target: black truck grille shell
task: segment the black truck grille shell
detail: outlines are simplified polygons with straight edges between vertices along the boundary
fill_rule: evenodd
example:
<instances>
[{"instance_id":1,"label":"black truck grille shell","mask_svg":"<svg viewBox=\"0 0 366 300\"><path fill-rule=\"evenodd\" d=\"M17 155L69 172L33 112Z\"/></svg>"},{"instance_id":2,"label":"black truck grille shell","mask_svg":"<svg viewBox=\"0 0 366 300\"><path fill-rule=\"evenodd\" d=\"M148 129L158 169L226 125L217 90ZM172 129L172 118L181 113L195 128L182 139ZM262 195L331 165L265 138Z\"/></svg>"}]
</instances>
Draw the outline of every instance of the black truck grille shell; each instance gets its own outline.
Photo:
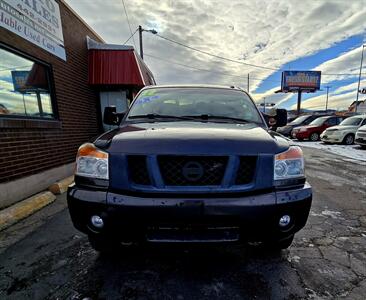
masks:
<instances>
[{"instance_id":1,"label":"black truck grille shell","mask_svg":"<svg viewBox=\"0 0 366 300\"><path fill-rule=\"evenodd\" d=\"M163 155L158 157L158 163L164 183L168 186L217 186L221 185L225 172L228 160L228 156L185 156ZM194 169L193 172L197 171L196 174L189 175L189 168Z\"/></svg>"},{"instance_id":2,"label":"black truck grille shell","mask_svg":"<svg viewBox=\"0 0 366 300\"><path fill-rule=\"evenodd\" d=\"M241 156L240 158L239 167L236 176L235 184L238 185L248 184L252 182L253 180L256 168L257 160L257 156Z\"/></svg>"},{"instance_id":3,"label":"black truck grille shell","mask_svg":"<svg viewBox=\"0 0 366 300\"><path fill-rule=\"evenodd\" d=\"M151 185L151 182L147 166L146 158L148 158L144 155L129 155L128 158L128 163L129 177L131 181L135 184L144 185Z\"/></svg>"}]
</instances>

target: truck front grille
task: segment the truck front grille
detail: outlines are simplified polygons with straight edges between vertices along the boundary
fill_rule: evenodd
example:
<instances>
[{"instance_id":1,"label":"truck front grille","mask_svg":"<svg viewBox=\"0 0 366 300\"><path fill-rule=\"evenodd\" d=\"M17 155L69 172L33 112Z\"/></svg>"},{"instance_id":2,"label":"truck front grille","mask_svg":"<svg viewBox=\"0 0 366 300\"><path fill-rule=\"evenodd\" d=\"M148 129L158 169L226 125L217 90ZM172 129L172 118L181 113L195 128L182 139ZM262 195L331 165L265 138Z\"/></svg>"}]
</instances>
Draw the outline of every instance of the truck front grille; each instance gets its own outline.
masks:
<instances>
[{"instance_id":1,"label":"truck front grille","mask_svg":"<svg viewBox=\"0 0 366 300\"><path fill-rule=\"evenodd\" d=\"M257 160L257 156L241 156L240 159L239 167L237 173L235 183L237 185L241 185L250 183L253 180L256 167Z\"/></svg>"},{"instance_id":2,"label":"truck front grille","mask_svg":"<svg viewBox=\"0 0 366 300\"><path fill-rule=\"evenodd\" d=\"M170 186L212 186L221 185L225 172L228 160L228 157L224 156L182 156L165 155L161 156L158 156L158 162L161 174L164 181L165 185Z\"/></svg>"},{"instance_id":3,"label":"truck front grille","mask_svg":"<svg viewBox=\"0 0 366 300\"><path fill-rule=\"evenodd\" d=\"M156 159L149 168L146 155L128 155L127 157L129 178L131 183L139 185L153 186L152 177L158 173L150 173L153 168L159 168L161 177L160 176L161 187L166 186L221 186L228 166L229 156L193 156L185 155L181 156L177 155L158 155ZM244 185L253 182L257 163L257 156L240 156L236 172L234 170L230 171L233 166L228 169L233 179L232 184L237 185Z\"/></svg>"}]
</instances>

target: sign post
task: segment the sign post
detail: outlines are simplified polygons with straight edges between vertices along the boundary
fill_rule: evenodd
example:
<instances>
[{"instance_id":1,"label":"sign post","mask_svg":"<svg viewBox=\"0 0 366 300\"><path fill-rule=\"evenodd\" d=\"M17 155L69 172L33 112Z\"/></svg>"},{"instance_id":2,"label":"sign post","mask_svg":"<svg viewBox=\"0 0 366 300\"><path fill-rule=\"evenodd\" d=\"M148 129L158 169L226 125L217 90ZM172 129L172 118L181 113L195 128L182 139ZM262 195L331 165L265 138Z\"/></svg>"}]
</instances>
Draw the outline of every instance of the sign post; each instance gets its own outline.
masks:
<instances>
[{"instance_id":1,"label":"sign post","mask_svg":"<svg viewBox=\"0 0 366 300\"><path fill-rule=\"evenodd\" d=\"M301 100L303 92L310 93L314 92L320 89L321 75L321 71L283 71L282 73L281 90L275 93L282 92L286 93L291 92L293 93L298 92L297 105L297 115L301 114Z\"/></svg>"}]
</instances>

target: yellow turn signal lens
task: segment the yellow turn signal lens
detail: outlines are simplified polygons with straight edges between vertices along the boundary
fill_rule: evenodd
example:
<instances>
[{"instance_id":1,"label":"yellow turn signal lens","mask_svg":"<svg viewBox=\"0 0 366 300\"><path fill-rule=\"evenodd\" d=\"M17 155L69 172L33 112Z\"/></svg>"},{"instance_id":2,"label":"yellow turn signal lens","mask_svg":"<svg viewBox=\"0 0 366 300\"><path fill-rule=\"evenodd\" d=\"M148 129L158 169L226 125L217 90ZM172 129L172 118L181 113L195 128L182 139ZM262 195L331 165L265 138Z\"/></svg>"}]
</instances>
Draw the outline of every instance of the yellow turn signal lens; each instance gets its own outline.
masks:
<instances>
[{"instance_id":1,"label":"yellow turn signal lens","mask_svg":"<svg viewBox=\"0 0 366 300\"><path fill-rule=\"evenodd\" d=\"M300 147L296 146L292 146L286 151L276 155L275 158L275 160L281 160L296 159L303 158L303 153Z\"/></svg>"},{"instance_id":2,"label":"yellow turn signal lens","mask_svg":"<svg viewBox=\"0 0 366 300\"><path fill-rule=\"evenodd\" d=\"M77 158L82 156L86 156L98 158L103 158L107 159L108 158L108 154L105 152L99 150L91 143L85 143L79 147L77 155Z\"/></svg>"}]
</instances>

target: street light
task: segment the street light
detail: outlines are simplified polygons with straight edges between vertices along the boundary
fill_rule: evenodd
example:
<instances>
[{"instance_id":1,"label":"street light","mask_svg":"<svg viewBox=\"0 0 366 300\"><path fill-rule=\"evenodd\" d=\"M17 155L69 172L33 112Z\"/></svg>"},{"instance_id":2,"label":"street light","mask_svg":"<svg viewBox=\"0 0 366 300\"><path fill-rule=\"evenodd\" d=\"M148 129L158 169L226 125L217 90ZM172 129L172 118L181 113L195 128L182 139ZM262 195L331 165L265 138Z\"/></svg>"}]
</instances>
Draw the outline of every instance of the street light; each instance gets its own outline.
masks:
<instances>
[{"instance_id":1,"label":"street light","mask_svg":"<svg viewBox=\"0 0 366 300\"><path fill-rule=\"evenodd\" d=\"M362 71L363 59L363 55L364 49L366 46L366 45L362 45L361 60L359 76L357 91L356 102L355 112L357 112L358 102L360 86L361 77Z\"/></svg>"},{"instance_id":2,"label":"street light","mask_svg":"<svg viewBox=\"0 0 366 300\"><path fill-rule=\"evenodd\" d=\"M139 33L139 37L140 51L140 56L143 60L143 47L142 36L142 32L149 32L153 34L157 34L158 32L154 29L150 29L148 30L141 27L143 26L139 25L138 29Z\"/></svg>"}]
</instances>

